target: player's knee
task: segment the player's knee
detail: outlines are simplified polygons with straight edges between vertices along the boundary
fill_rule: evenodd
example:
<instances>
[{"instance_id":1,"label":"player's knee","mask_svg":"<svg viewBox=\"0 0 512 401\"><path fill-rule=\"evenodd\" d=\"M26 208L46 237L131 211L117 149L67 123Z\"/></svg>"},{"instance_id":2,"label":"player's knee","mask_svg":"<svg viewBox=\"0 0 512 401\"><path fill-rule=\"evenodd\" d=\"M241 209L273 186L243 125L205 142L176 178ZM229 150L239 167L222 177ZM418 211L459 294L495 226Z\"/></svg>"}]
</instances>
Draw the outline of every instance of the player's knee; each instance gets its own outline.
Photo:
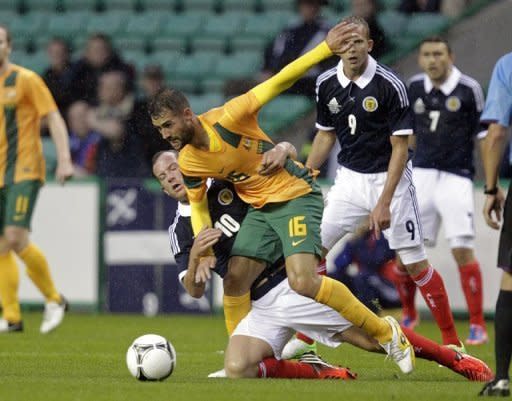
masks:
<instances>
[{"instance_id":1,"label":"player's knee","mask_svg":"<svg viewBox=\"0 0 512 401\"><path fill-rule=\"evenodd\" d=\"M223 279L224 294L232 296L237 296L242 295L246 293L250 290L251 283L243 275L236 272L232 272L228 271Z\"/></svg>"},{"instance_id":2,"label":"player's knee","mask_svg":"<svg viewBox=\"0 0 512 401\"><path fill-rule=\"evenodd\" d=\"M242 358L238 357L239 358L227 358L225 361L225 366L224 366L226 373L227 377L232 378L243 378L252 377L251 373L250 364L248 361Z\"/></svg>"},{"instance_id":3,"label":"player's knee","mask_svg":"<svg viewBox=\"0 0 512 401\"><path fill-rule=\"evenodd\" d=\"M307 297L314 298L317 292L320 285L317 275L313 277L308 274L293 274L288 276L289 284L292 289L299 294Z\"/></svg>"},{"instance_id":4,"label":"player's knee","mask_svg":"<svg viewBox=\"0 0 512 401\"><path fill-rule=\"evenodd\" d=\"M9 250L12 250L17 253L21 252L28 244L28 239L23 233L17 232L6 232L5 235L5 243Z\"/></svg>"}]
</instances>

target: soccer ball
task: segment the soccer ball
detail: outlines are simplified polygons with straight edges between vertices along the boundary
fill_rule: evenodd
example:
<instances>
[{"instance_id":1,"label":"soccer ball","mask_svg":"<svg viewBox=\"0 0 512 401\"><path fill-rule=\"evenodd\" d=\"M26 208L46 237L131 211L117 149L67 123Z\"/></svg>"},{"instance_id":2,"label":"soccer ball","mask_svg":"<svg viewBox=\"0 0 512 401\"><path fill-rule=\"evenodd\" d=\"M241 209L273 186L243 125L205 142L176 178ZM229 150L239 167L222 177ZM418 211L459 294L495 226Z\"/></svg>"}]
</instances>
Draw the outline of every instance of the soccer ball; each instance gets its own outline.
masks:
<instances>
[{"instance_id":1,"label":"soccer ball","mask_svg":"<svg viewBox=\"0 0 512 401\"><path fill-rule=\"evenodd\" d=\"M163 380L171 375L176 365L176 353L174 348L168 340L161 336L153 334L148 334L136 338L127 350L126 361L128 369L132 375L139 380L144 381L150 381Z\"/></svg>"}]
</instances>

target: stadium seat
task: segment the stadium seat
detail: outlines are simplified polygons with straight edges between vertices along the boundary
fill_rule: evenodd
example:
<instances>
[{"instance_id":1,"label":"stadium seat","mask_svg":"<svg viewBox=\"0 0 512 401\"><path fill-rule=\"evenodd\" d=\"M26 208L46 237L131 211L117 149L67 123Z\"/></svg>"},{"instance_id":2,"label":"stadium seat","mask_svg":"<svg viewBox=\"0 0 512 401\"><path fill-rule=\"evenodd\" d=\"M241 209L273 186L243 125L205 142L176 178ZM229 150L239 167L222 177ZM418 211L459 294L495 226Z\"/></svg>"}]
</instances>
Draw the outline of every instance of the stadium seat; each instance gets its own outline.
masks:
<instances>
[{"instance_id":1,"label":"stadium seat","mask_svg":"<svg viewBox=\"0 0 512 401\"><path fill-rule=\"evenodd\" d=\"M100 4L100 8L106 11L112 11L110 12L119 11L136 11L138 4L138 0L102 0Z\"/></svg>"},{"instance_id":2,"label":"stadium seat","mask_svg":"<svg viewBox=\"0 0 512 401\"><path fill-rule=\"evenodd\" d=\"M226 38L230 36L237 35L243 28L247 15L246 13L234 11L208 17L202 28L201 33L204 36Z\"/></svg>"},{"instance_id":3,"label":"stadium seat","mask_svg":"<svg viewBox=\"0 0 512 401\"><path fill-rule=\"evenodd\" d=\"M181 13L183 14L170 15L166 18L160 33L161 37L178 37L187 38L199 33L202 25L206 18L205 13Z\"/></svg>"},{"instance_id":4,"label":"stadium seat","mask_svg":"<svg viewBox=\"0 0 512 401\"><path fill-rule=\"evenodd\" d=\"M200 114L205 112L212 108L220 106L224 103L224 98L222 94L218 93L218 94L194 95L187 96L192 109L196 114Z\"/></svg>"},{"instance_id":5,"label":"stadium seat","mask_svg":"<svg viewBox=\"0 0 512 401\"><path fill-rule=\"evenodd\" d=\"M265 131L269 130L268 134L274 133L288 126L296 120L309 112L313 107L313 103L308 99L302 96L290 95L282 95L273 100L262 108L259 116L260 118L260 124Z\"/></svg>"},{"instance_id":6,"label":"stadium seat","mask_svg":"<svg viewBox=\"0 0 512 401\"><path fill-rule=\"evenodd\" d=\"M351 0L330 0L329 2L329 6L333 8L334 10L339 11L345 12L349 12L351 8Z\"/></svg>"},{"instance_id":7,"label":"stadium seat","mask_svg":"<svg viewBox=\"0 0 512 401\"><path fill-rule=\"evenodd\" d=\"M58 0L22 0L21 3L22 8L25 13L27 12L36 11L57 12L59 3Z\"/></svg>"},{"instance_id":8,"label":"stadium seat","mask_svg":"<svg viewBox=\"0 0 512 401\"><path fill-rule=\"evenodd\" d=\"M8 24L11 34L15 41L16 44L20 38L23 40L30 40L42 33L46 32L48 22L49 14L42 12L31 12L15 18L8 22ZM4 12L2 12L3 17Z\"/></svg>"},{"instance_id":9,"label":"stadium seat","mask_svg":"<svg viewBox=\"0 0 512 401\"><path fill-rule=\"evenodd\" d=\"M383 8L387 10L397 10L401 0L380 0L380 3Z\"/></svg>"},{"instance_id":10,"label":"stadium seat","mask_svg":"<svg viewBox=\"0 0 512 401\"><path fill-rule=\"evenodd\" d=\"M174 72L175 76L175 79L200 79L206 76L210 76L215 64L217 61L218 53L213 53L203 52L182 57L177 60Z\"/></svg>"},{"instance_id":11,"label":"stadium seat","mask_svg":"<svg viewBox=\"0 0 512 401\"><path fill-rule=\"evenodd\" d=\"M212 13L218 10L219 6L219 0L178 0L178 4L177 7L181 10L188 12L189 11L199 10L204 11L208 11Z\"/></svg>"},{"instance_id":12,"label":"stadium seat","mask_svg":"<svg viewBox=\"0 0 512 401\"><path fill-rule=\"evenodd\" d=\"M176 10L176 1L172 0L138 0L138 4L141 9L145 11L159 11L163 12L174 11Z\"/></svg>"},{"instance_id":13,"label":"stadium seat","mask_svg":"<svg viewBox=\"0 0 512 401\"><path fill-rule=\"evenodd\" d=\"M89 13L85 12L76 12L62 13L49 15L47 35L60 36L66 38L72 37L77 34L83 32L87 21L90 17Z\"/></svg>"},{"instance_id":14,"label":"stadium seat","mask_svg":"<svg viewBox=\"0 0 512 401\"><path fill-rule=\"evenodd\" d=\"M173 88L185 93L196 93L200 90L199 81L196 79L176 79L175 74L169 72L166 76L166 80L169 85Z\"/></svg>"},{"instance_id":15,"label":"stadium seat","mask_svg":"<svg viewBox=\"0 0 512 401\"><path fill-rule=\"evenodd\" d=\"M179 51L185 54L188 50L188 42L186 38L179 38L161 37L159 36L150 41L149 46L153 52L170 51Z\"/></svg>"},{"instance_id":16,"label":"stadium seat","mask_svg":"<svg viewBox=\"0 0 512 401\"><path fill-rule=\"evenodd\" d=\"M256 37L268 39L273 39L283 27L285 23L283 20L283 15L278 13L265 13L261 14L254 14L247 17L244 27L240 33L240 37Z\"/></svg>"},{"instance_id":17,"label":"stadium seat","mask_svg":"<svg viewBox=\"0 0 512 401\"><path fill-rule=\"evenodd\" d=\"M41 50L35 53L30 54L25 58L23 66L41 75L49 65L48 57L45 50Z\"/></svg>"},{"instance_id":18,"label":"stadium seat","mask_svg":"<svg viewBox=\"0 0 512 401\"><path fill-rule=\"evenodd\" d=\"M257 0L220 0L220 7L224 12L235 11L240 10L238 11L254 12L257 7Z\"/></svg>"},{"instance_id":19,"label":"stadium seat","mask_svg":"<svg viewBox=\"0 0 512 401\"><path fill-rule=\"evenodd\" d=\"M130 36L119 34L112 38L112 42L114 47L119 50L132 50L142 52L146 52L148 45L147 40L143 37Z\"/></svg>"},{"instance_id":20,"label":"stadium seat","mask_svg":"<svg viewBox=\"0 0 512 401\"><path fill-rule=\"evenodd\" d=\"M208 51L215 51L221 53L225 53L228 48L228 40L224 38L218 38L206 36L197 36L192 39L190 45L193 52Z\"/></svg>"},{"instance_id":21,"label":"stadium seat","mask_svg":"<svg viewBox=\"0 0 512 401\"><path fill-rule=\"evenodd\" d=\"M224 90L226 82L226 80L218 78L208 78L201 81L200 86L202 92L209 93L215 92L222 93Z\"/></svg>"},{"instance_id":22,"label":"stadium seat","mask_svg":"<svg viewBox=\"0 0 512 401\"><path fill-rule=\"evenodd\" d=\"M240 37L236 36L236 37L231 38L230 44L230 48L233 52L246 51L257 51L262 54L263 51L268 42L267 38L261 37Z\"/></svg>"},{"instance_id":23,"label":"stadium seat","mask_svg":"<svg viewBox=\"0 0 512 401\"><path fill-rule=\"evenodd\" d=\"M167 51L153 52L147 59L146 64L152 64L161 65L163 70L166 74L170 74L174 72L176 64L183 58L186 57L184 53L177 50L173 51L169 51L165 50Z\"/></svg>"},{"instance_id":24,"label":"stadium seat","mask_svg":"<svg viewBox=\"0 0 512 401\"><path fill-rule=\"evenodd\" d=\"M107 12L96 14L91 18L88 19L88 22L85 30L88 35L96 33L103 33L108 35L113 36L119 33L121 29L129 14L125 13L117 12L113 11L111 12Z\"/></svg>"},{"instance_id":25,"label":"stadium seat","mask_svg":"<svg viewBox=\"0 0 512 401\"><path fill-rule=\"evenodd\" d=\"M448 26L449 20L447 17L440 14L434 13L417 13L409 17L406 28L406 35L414 36L419 37L423 37L438 33L444 29Z\"/></svg>"},{"instance_id":26,"label":"stadium seat","mask_svg":"<svg viewBox=\"0 0 512 401\"><path fill-rule=\"evenodd\" d=\"M143 70L144 66L150 63L148 55L144 51L134 50L125 50L121 53L124 61L136 68L137 73Z\"/></svg>"},{"instance_id":27,"label":"stadium seat","mask_svg":"<svg viewBox=\"0 0 512 401\"><path fill-rule=\"evenodd\" d=\"M17 13L21 10L21 1L11 0L0 0L0 10L2 14L2 18L4 12L8 12Z\"/></svg>"},{"instance_id":28,"label":"stadium seat","mask_svg":"<svg viewBox=\"0 0 512 401\"><path fill-rule=\"evenodd\" d=\"M63 10L67 12L76 11L85 11L94 12L99 9L100 3L98 0L60 0L60 4Z\"/></svg>"},{"instance_id":29,"label":"stadium seat","mask_svg":"<svg viewBox=\"0 0 512 401\"><path fill-rule=\"evenodd\" d=\"M218 60L213 71L213 76L217 78L222 78L226 79L231 78L237 79L247 77L252 77L260 68L262 57L259 52L240 52L232 55L223 57Z\"/></svg>"},{"instance_id":30,"label":"stadium seat","mask_svg":"<svg viewBox=\"0 0 512 401\"><path fill-rule=\"evenodd\" d=\"M157 36L160 30L162 23L164 17L161 12L155 11L148 11L148 12L133 14L128 19L123 25L122 31L126 37L135 38L141 38L148 39L152 37Z\"/></svg>"},{"instance_id":31,"label":"stadium seat","mask_svg":"<svg viewBox=\"0 0 512 401\"><path fill-rule=\"evenodd\" d=\"M289 10L294 11L296 7L296 0L259 0L259 4L260 8L264 11L285 10Z\"/></svg>"},{"instance_id":32,"label":"stadium seat","mask_svg":"<svg viewBox=\"0 0 512 401\"><path fill-rule=\"evenodd\" d=\"M380 25L384 30L387 36L391 37L396 37L402 34L405 29L407 25L407 15L403 14L396 11L386 11L377 15L377 18Z\"/></svg>"}]
</instances>

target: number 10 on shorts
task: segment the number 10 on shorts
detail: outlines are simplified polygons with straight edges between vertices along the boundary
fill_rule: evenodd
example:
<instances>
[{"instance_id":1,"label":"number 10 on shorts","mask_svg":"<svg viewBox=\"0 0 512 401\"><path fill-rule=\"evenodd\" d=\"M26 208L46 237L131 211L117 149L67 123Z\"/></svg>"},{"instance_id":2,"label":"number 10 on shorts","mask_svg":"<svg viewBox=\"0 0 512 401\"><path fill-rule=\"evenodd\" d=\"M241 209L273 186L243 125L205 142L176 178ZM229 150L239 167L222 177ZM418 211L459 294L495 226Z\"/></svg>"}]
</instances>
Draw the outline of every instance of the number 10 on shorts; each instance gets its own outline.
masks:
<instances>
[{"instance_id":1,"label":"number 10 on shorts","mask_svg":"<svg viewBox=\"0 0 512 401\"><path fill-rule=\"evenodd\" d=\"M307 234L307 227L305 223L303 222L305 218L305 216L294 216L296 217L292 217L289 221L289 237L306 236Z\"/></svg>"}]
</instances>

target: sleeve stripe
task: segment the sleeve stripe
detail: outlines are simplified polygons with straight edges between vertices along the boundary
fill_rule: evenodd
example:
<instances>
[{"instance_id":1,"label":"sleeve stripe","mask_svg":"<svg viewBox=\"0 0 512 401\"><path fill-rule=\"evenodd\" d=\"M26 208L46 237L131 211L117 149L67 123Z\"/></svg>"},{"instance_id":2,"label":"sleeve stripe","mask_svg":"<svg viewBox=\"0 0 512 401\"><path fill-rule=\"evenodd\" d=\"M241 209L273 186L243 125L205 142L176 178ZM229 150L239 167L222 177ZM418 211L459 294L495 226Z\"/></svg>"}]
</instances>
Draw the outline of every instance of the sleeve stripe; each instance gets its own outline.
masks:
<instances>
[{"instance_id":1,"label":"sleeve stripe","mask_svg":"<svg viewBox=\"0 0 512 401\"><path fill-rule=\"evenodd\" d=\"M180 215L178 211L173 222L169 227L168 231L169 233L170 244L173 255L177 255L181 250L179 244L178 238L175 231Z\"/></svg>"},{"instance_id":2,"label":"sleeve stripe","mask_svg":"<svg viewBox=\"0 0 512 401\"><path fill-rule=\"evenodd\" d=\"M323 131L331 131L335 129L334 127L327 127L322 125L317 122L315 125L317 129L319 129Z\"/></svg>"},{"instance_id":3,"label":"sleeve stripe","mask_svg":"<svg viewBox=\"0 0 512 401\"><path fill-rule=\"evenodd\" d=\"M418 73L411 77L408 81L408 86L409 86L414 82L418 81L422 81L424 78L424 74L422 73Z\"/></svg>"},{"instance_id":4,"label":"sleeve stripe","mask_svg":"<svg viewBox=\"0 0 512 401\"><path fill-rule=\"evenodd\" d=\"M337 67L334 67L330 69L319 75L316 81L316 88L317 102L318 100L319 88L322 82L323 82L334 75L335 75L337 71Z\"/></svg>"},{"instance_id":5,"label":"sleeve stripe","mask_svg":"<svg viewBox=\"0 0 512 401\"><path fill-rule=\"evenodd\" d=\"M390 72L386 70L379 65L377 65L376 73L391 83L398 93L402 108L406 108L409 104L407 92L405 86L401 80Z\"/></svg>"},{"instance_id":6,"label":"sleeve stripe","mask_svg":"<svg viewBox=\"0 0 512 401\"><path fill-rule=\"evenodd\" d=\"M480 85L477 81L470 77L466 75L462 75L460 81L463 84L471 88L474 94L476 105L476 107L479 112L483 110L484 104L485 102L483 93L482 89Z\"/></svg>"},{"instance_id":7,"label":"sleeve stripe","mask_svg":"<svg viewBox=\"0 0 512 401\"><path fill-rule=\"evenodd\" d=\"M393 136L404 136L413 135L413 130L411 129L399 129L401 130L397 130L392 133Z\"/></svg>"}]
</instances>

